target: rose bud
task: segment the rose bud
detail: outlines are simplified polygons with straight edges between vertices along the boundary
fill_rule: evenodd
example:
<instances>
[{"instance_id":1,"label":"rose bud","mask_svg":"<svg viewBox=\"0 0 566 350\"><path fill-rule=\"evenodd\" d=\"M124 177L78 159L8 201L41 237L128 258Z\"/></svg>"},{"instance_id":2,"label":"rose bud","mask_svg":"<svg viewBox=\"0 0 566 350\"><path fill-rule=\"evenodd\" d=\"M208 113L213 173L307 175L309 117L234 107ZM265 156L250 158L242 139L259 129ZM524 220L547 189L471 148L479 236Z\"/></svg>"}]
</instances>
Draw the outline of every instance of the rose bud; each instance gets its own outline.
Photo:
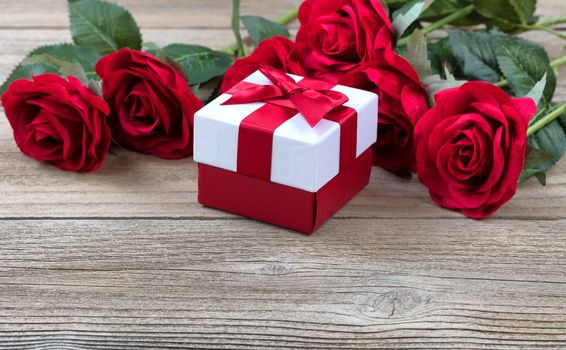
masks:
<instances>
[{"instance_id":1,"label":"rose bud","mask_svg":"<svg viewBox=\"0 0 566 350\"><path fill-rule=\"evenodd\" d=\"M284 72L303 76L307 76L301 65L301 59L299 54L296 49L295 43L284 37L275 37L262 41L250 56L237 60L231 68L226 73L220 91L222 93L226 91L256 71L260 66L265 65L275 68Z\"/></svg>"},{"instance_id":2,"label":"rose bud","mask_svg":"<svg viewBox=\"0 0 566 350\"><path fill-rule=\"evenodd\" d=\"M163 158L178 159L192 154L193 139L192 132L194 113L204 105L192 93L184 77L173 67L146 53L125 48L101 58L96 67L96 71L103 80L103 94L111 109L109 123L114 139L121 145L132 150Z\"/></svg>"},{"instance_id":3,"label":"rose bud","mask_svg":"<svg viewBox=\"0 0 566 350\"><path fill-rule=\"evenodd\" d=\"M415 129L416 155L416 167L419 179L428 189L433 200L440 206L459 211L471 218L480 219L488 217L514 196L519 176L524 165L527 141L527 130L530 119L536 114L537 108L535 102L529 98L511 98L501 89L491 84L483 82L468 82L460 87L444 90L435 95L436 105L420 119Z\"/></svg>"},{"instance_id":4,"label":"rose bud","mask_svg":"<svg viewBox=\"0 0 566 350\"><path fill-rule=\"evenodd\" d=\"M109 108L106 102L89 89L81 84L79 80L70 76L67 80L52 74L43 74L32 78L32 80L20 79L13 82L1 99L6 115L13 130L15 141L22 152L30 157L40 161L46 161L63 170L82 172L90 172L98 170L101 166L107 154L111 140L110 130L107 124L107 117L109 113Z\"/></svg>"},{"instance_id":5,"label":"rose bud","mask_svg":"<svg viewBox=\"0 0 566 350\"><path fill-rule=\"evenodd\" d=\"M381 59L369 62L348 73L342 80L341 84L374 92L379 96L378 138L373 147L374 155L374 164L402 176L410 176L410 171L414 158L415 147L413 137L414 126L419 119L428 109L427 94L425 89L420 82L418 75L412 66L404 59L389 48L381 50Z\"/></svg>"},{"instance_id":6,"label":"rose bud","mask_svg":"<svg viewBox=\"0 0 566 350\"><path fill-rule=\"evenodd\" d=\"M300 8L298 15L301 25L296 37L297 47L305 59L305 67L308 71L310 76L332 82L337 83L343 75L363 63L373 60L382 48L393 48L394 32L388 14L379 0L305 0Z\"/></svg>"}]
</instances>

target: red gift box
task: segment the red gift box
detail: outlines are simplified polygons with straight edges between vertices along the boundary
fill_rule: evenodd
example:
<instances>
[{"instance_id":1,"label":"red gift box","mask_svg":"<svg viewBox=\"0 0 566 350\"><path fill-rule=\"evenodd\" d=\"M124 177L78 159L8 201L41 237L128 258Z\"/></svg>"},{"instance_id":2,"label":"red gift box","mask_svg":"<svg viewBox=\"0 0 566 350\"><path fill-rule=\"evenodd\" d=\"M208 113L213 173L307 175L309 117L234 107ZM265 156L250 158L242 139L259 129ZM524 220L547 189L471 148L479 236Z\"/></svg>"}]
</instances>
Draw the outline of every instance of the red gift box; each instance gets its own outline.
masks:
<instances>
[{"instance_id":1,"label":"red gift box","mask_svg":"<svg viewBox=\"0 0 566 350\"><path fill-rule=\"evenodd\" d=\"M371 145L375 142L377 131L377 96L369 92L285 74L265 66L195 114L195 137L194 158L199 163L198 200L204 205L306 233L312 233L334 214L368 184L371 170Z\"/></svg>"}]
</instances>

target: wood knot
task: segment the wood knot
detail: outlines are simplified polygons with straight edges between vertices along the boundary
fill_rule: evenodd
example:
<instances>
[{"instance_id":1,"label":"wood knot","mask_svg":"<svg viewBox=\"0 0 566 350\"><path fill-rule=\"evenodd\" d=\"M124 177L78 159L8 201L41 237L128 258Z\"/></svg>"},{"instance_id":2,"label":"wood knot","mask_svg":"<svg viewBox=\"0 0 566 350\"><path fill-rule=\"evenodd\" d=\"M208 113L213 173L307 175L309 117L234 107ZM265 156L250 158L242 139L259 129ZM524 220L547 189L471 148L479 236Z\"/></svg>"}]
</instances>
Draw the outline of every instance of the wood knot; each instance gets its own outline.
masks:
<instances>
[{"instance_id":1,"label":"wood knot","mask_svg":"<svg viewBox=\"0 0 566 350\"><path fill-rule=\"evenodd\" d=\"M275 263L271 263L263 266L259 269L259 272L263 274L278 275L282 275L286 274L291 273L292 269L290 266L282 264Z\"/></svg>"},{"instance_id":2,"label":"wood knot","mask_svg":"<svg viewBox=\"0 0 566 350\"><path fill-rule=\"evenodd\" d=\"M393 292L381 293L359 294L354 298L354 303L360 312L364 315L371 318L384 318L403 317L408 315L421 306L427 303L429 299L425 299L416 293L407 291L391 291Z\"/></svg>"}]
</instances>

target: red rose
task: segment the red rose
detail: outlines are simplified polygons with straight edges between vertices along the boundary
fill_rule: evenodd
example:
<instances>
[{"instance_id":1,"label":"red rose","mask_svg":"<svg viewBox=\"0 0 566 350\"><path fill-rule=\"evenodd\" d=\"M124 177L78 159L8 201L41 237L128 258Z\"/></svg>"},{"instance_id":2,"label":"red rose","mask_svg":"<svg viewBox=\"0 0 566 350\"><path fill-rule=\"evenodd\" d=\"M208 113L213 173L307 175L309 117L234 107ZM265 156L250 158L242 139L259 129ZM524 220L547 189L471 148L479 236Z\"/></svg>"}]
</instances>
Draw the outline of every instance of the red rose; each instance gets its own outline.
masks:
<instances>
[{"instance_id":1,"label":"red rose","mask_svg":"<svg viewBox=\"0 0 566 350\"><path fill-rule=\"evenodd\" d=\"M160 61L149 54L125 48L104 57L96 64L96 71L103 80L103 94L111 109L111 115L109 123L113 136L118 143L133 150L163 158L177 159L192 154L192 129L194 114L203 105L192 93L185 79L175 68Z\"/></svg>"},{"instance_id":2,"label":"red rose","mask_svg":"<svg viewBox=\"0 0 566 350\"><path fill-rule=\"evenodd\" d=\"M301 6L298 15L301 25L296 38L298 50L304 55L305 67L311 76L335 83L339 81L342 76L362 63L373 60L380 49L391 48L394 38L393 28L387 13L379 0L305 0Z\"/></svg>"},{"instance_id":3,"label":"red rose","mask_svg":"<svg viewBox=\"0 0 566 350\"><path fill-rule=\"evenodd\" d=\"M397 54L389 47L380 52L381 59L366 63L346 75L342 80L342 84L374 92L379 96L378 140L373 146L374 154L374 164L400 175L410 175L409 171L414 159L414 149L413 132L414 126L421 116L428 110L427 95L426 91L420 82L418 75L410 63Z\"/></svg>"},{"instance_id":4,"label":"red rose","mask_svg":"<svg viewBox=\"0 0 566 350\"><path fill-rule=\"evenodd\" d=\"M416 158L417 172L420 180L428 189L433 200L440 206L459 211L472 218L479 219L489 216L515 195L518 179L524 165L527 139L527 130L530 118L535 115L537 109L533 100L528 98L511 98L500 88L485 82L468 82L462 86L437 93L435 97L436 106L424 115L415 128L415 140L417 145Z\"/></svg>"},{"instance_id":5,"label":"red rose","mask_svg":"<svg viewBox=\"0 0 566 350\"><path fill-rule=\"evenodd\" d=\"M2 97L2 102L7 117L13 130L16 143L23 153L35 159L48 162L64 170L71 171L90 172L98 170L102 164L108 151L111 140L110 131L105 121L110 111L107 103L82 84L77 78L69 77L68 81L51 73L33 77L33 80L21 79L14 81Z\"/></svg>"},{"instance_id":6,"label":"red rose","mask_svg":"<svg viewBox=\"0 0 566 350\"><path fill-rule=\"evenodd\" d=\"M301 60L299 54L296 50L295 43L283 37L275 37L262 41L254 52L248 57L237 60L231 68L226 73L220 91L222 93L226 91L256 71L262 65L271 66L284 72L303 76L307 76L301 65Z\"/></svg>"}]
</instances>

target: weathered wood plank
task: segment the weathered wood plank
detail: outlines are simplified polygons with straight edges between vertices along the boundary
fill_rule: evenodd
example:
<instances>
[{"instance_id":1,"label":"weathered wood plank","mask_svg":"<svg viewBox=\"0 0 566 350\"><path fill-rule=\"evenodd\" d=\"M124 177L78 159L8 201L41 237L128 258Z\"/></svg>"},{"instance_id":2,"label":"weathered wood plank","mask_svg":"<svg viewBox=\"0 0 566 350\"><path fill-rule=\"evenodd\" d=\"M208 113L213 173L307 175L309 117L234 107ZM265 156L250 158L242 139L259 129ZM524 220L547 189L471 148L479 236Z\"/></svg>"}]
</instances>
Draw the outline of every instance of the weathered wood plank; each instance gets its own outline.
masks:
<instances>
[{"instance_id":1,"label":"weathered wood plank","mask_svg":"<svg viewBox=\"0 0 566 350\"><path fill-rule=\"evenodd\" d=\"M134 16L141 27L148 28L206 28L215 27L230 28L231 2L227 0L167 0L166 2L149 0L116 0L115 2L127 8ZM61 28L68 27L67 0L33 0L33 10L30 9L30 3L23 1L0 0L0 28ZM289 9L300 4L300 0L242 0L242 14L260 15L273 20ZM537 15L547 17L556 16L565 12L566 4L561 0L539 0Z\"/></svg>"},{"instance_id":2,"label":"weathered wood plank","mask_svg":"<svg viewBox=\"0 0 566 350\"><path fill-rule=\"evenodd\" d=\"M566 224L565 220L520 222L503 220L475 223L465 220L331 220L318 234L309 237L248 221L219 219L203 221L121 220L88 220L0 221L4 232L0 250L0 337L5 348L47 344L53 348L65 345L83 349L186 348L193 346L242 348L248 346L263 348L379 348L420 349L443 348L559 349L566 347L566 277L563 272L566 238L562 232Z\"/></svg>"},{"instance_id":3,"label":"weathered wood plank","mask_svg":"<svg viewBox=\"0 0 566 350\"><path fill-rule=\"evenodd\" d=\"M566 280L564 269L566 250L566 161L562 161L549 175L549 186L542 187L532 180L521 186L515 199L492 219L477 223L436 207L416 180L404 181L377 169L368 188L315 235L308 237L199 206L196 202L196 169L191 160L167 161L116 149L98 174L69 174L24 157L15 146L6 119L0 114L0 349L91 349L270 348L473 349L566 349ZM177 41L209 45L219 49L233 41L228 25L230 2L217 0L122 0L142 25L145 40L164 44ZM21 2L0 0L0 81L27 52L39 45L70 40L64 0ZM296 0L273 1L243 0L244 12L274 18ZM564 54L562 43L546 33L528 34L528 38L547 46L553 58ZM566 12L563 0L539 0L542 15L553 16ZM561 78L557 98L566 101L566 80Z\"/></svg>"},{"instance_id":4,"label":"weathered wood plank","mask_svg":"<svg viewBox=\"0 0 566 350\"><path fill-rule=\"evenodd\" d=\"M231 0L169 0L165 1L145 0L118 0L113 2L121 5L130 11L140 26L144 28L230 28L231 24L230 20L232 7ZM33 0L33 4L26 1L20 1L0 0L0 28L65 28L69 26L69 21L67 7L67 0ZM241 0L241 15L260 15L273 20L299 4L301 0Z\"/></svg>"}]
</instances>

